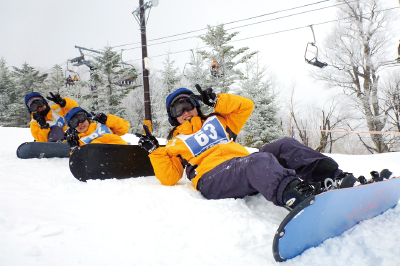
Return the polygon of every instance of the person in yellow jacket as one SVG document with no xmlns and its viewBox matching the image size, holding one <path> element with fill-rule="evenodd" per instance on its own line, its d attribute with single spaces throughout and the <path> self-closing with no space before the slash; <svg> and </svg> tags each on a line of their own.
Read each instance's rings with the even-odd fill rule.
<svg viewBox="0 0 400 266">
<path fill-rule="evenodd" d="M 265 146 L 258 152 L 250 154 L 247 149 L 234 141 L 253 111 L 254 104 L 250 99 L 230 94 L 222 94 L 216 95 L 211 88 L 204 90 L 197 84 L 196 88 L 201 95 L 196 95 L 191 91 L 185 88 L 181 88 L 170 94 L 166 100 L 168 119 L 173 128 L 168 137 L 169 141 L 165 147 L 159 147 L 157 139 L 150 133 L 148 127 L 144 124 L 145 135 L 136 134 L 139 139 L 138 145 L 149 152 L 149 156 L 156 176 L 163 185 L 174 185 L 181 179 L 185 169 L 187 178 L 193 182 L 195 187 L 206 199 L 239 198 L 259 193 L 276 205 L 292 209 L 309 196 L 323 191 L 317 185 L 329 178 L 334 179 L 340 175 L 345 175 L 347 179 L 355 179 L 353 175 L 343 173 L 338 168 L 338 164 L 332 159 L 300 143 L 292 138 L 286 137 Z M 205 116 L 201 111 L 199 101 L 214 108 L 214 113 Z"/>
<path fill-rule="evenodd" d="M 93 117 L 90 113 L 80 107 L 76 107 L 69 111 L 65 117 L 66 120 L 69 127 L 68 132 L 67 141 L 72 149 L 78 146 L 92 143 L 119 144 L 126 145 L 129 144 L 120 137 L 124 135 L 129 131 L 130 124 L 124 119 L 111 114 L 107 115 L 103 113 L 99 113 Z"/>
<path fill-rule="evenodd" d="M 50 106 L 42 95 L 36 92 L 32 92 L 25 97 L 25 103 L 29 113 L 31 114 L 32 121 L 30 122 L 30 126 L 32 135 L 37 142 L 56 142 L 64 139 L 64 133 L 67 127 L 64 117 L 71 108 L 78 107 L 77 101 L 67 98 L 61 98 L 59 94 L 54 94 L 50 92 L 51 97 L 46 97 L 57 104 Z"/>
</svg>

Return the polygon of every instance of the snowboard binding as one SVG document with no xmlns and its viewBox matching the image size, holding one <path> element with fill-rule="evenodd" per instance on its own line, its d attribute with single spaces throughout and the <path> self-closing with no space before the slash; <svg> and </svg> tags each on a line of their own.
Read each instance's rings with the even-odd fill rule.
<svg viewBox="0 0 400 266">
<path fill-rule="evenodd" d="M 383 181 L 385 179 L 389 179 L 393 173 L 387 169 L 383 169 L 380 173 L 376 171 L 371 171 L 370 173 L 372 178 L 368 181 L 364 176 L 360 176 L 356 179 L 352 173 L 344 172 L 342 173 L 334 179 L 328 178 L 324 180 L 324 187 L 321 188 L 322 192 L 323 192 L 335 189 L 347 188 L 352 187 L 358 182 L 362 185 Z"/>
</svg>

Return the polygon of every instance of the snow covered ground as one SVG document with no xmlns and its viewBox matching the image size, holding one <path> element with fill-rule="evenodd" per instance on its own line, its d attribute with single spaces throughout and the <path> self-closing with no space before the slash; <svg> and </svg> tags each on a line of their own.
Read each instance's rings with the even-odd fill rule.
<svg viewBox="0 0 400 266">
<path fill-rule="evenodd" d="M 30 159 L 24 160 L 16 158 L 16 149 L 22 142 L 33 141 L 29 129 L 9 128 L 0 127 L 0 266 L 36 266 L 116 265 L 120 266 L 145 265 L 202 265 L 230 265 L 277 265 L 272 254 L 272 241 L 276 230 L 287 211 L 268 202 L 260 195 L 248 197 L 244 199 L 206 200 L 193 187 L 189 181 L 183 180 L 173 187 L 162 186 L 154 176 L 130 179 L 80 182 L 73 177 L 69 170 L 68 159 Z M 308 250 L 301 255 L 279 265 L 313 265 L 400 266 L 400 205 L 375 218 L 364 221 L 338 237 L 326 241 L 318 247 Z M 400 153 L 375 155 L 331 155 L 339 164 L 343 170 L 368 177 L 371 170 L 389 169 L 400 176 Z M 128 134 L 125 139 L 136 145 L 136 137 Z"/>
</svg>

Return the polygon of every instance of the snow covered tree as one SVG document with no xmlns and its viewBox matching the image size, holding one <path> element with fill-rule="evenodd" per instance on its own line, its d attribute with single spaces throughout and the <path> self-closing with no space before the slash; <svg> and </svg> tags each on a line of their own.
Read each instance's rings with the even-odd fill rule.
<svg viewBox="0 0 400 266">
<path fill-rule="evenodd" d="M 395 73 L 391 73 L 390 78 L 384 83 L 383 88 L 383 93 L 385 101 L 386 106 L 388 106 L 388 122 L 387 120 L 388 131 L 400 132 L 400 72 Z M 389 145 L 394 148 L 398 151 L 400 148 L 400 136 L 397 134 L 390 139 Z"/>
<path fill-rule="evenodd" d="M 11 77 L 11 73 L 8 68 L 6 61 L 3 56 L 0 60 L 0 126 L 9 126 L 13 125 L 14 118 L 15 114 L 11 112 L 12 103 L 17 102 L 19 97 L 15 94 L 14 87 L 14 83 Z"/>
<path fill-rule="evenodd" d="M 13 78 L 14 76 L 16 86 L 16 90 L 19 92 L 27 94 L 32 92 L 37 91 L 43 90 L 44 84 L 44 80 L 47 78 L 48 74 L 40 74 L 40 72 L 36 70 L 27 63 L 25 62 L 22 67 L 21 69 L 14 67 L 13 66 L 14 70 L 12 73 Z"/>
<path fill-rule="evenodd" d="M 243 129 L 244 135 L 244 145 L 249 147 L 260 148 L 267 144 L 282 138 L 283 132 L 276 119 L 277 108 L 274 102 L 275 95 L 271 94 L 271 85 L 266 79 L 266 67 L 261 65 L 257 55 L 254 59 L 250 59 L 245 62 L 244 78 L 239 83 L 240 87 L 239 92 L 240 95 L 250 99 L 254 102 L 254 109 Z"/>
<path fill-rule="evenodd" d="M 130 91 L 138 87 L 133 81 L 138 77 L 136 70 L 133 66 L 126 68 L 122 66 L 121 55 L 113 51 L 111 47 L 105 47 L 105 51 L 100 56 L 94 57 L 90 80 L 92 89 L 89 94 L 84 97 L 91 100 L 92 111 L 97 112 L 103 112 L 108 114 L 112 114 L 123 117 L 126 115 L 126 110 L 121 104 L 123 99 L 125 98 Z"/>
<path fill-rule="evenodd" d="M 383 131 L 386 125 L 388 108 L 380 98 L 381 90 L 379 72 L 383 65 L 382 62 L 387 61 L 387 47 L 389 43 L 390 36 L 387 30 L 393 20 L 389 11 L 385 11 L 379 0 L 361 0 L 353 1 L 337 0 L 343 5 L 340 5 L 339 20 L 326 41 L 326 47 L 324 47 L 326 60 L 331 67 L 325 69 L 314 74 L 318 80 L 322 80 L 333 87 L 339 87 L 343 89 L 343 92 L 355 101 L 356 110 L 364 117 L 366 125 L 369 131 Z M 390 151 L 387 142 L 382 134 L 369 134 L 374 146 L 369 146 L 365 141 L 364 144 L 368 150 L 379 153 Z"/>
<path fill-rule="evenodd" d="M 13 126 L 21 127 L 28 126 L 30 119 L 30 117 L 26 109 L 24 101 L 25 96 L 30 93 L 33 92 L 45 93 L 46 91 L 44 87 L 44 80 L 47 78 L 48 74 L 41 74 L 27 63 L 25 62 L 21 69 L 13 67 L 14 71 L 11 72 L 11 75 L 14 80 L 15 85 L 13 94 L 15 98 L 9 106 L 9 112 L 12 113 L 13 119 Z"/>
<path fill-rule="evenodd" d="M 52 71 L 49 75 L 45 81 L 47 91 L 51 92 L 55 92 L 59 93 L 62 97 L 71 97 L 72 95 L 69 90 L 65 85 L 66 81 L 64 75 L 63 68 L 59 65 L 57 64 L 53 66 Z"/>
<path fill-rule="evenodd" d="M 175 62 L 176 61 L 171 59 L 169 53 L 164 62 L 164 69 L 160 71 L 161 73 L 161 86 L 155 90 L 152 90 L 152 96 L 151 101 L 153 120 L 153 126 L 154 134 L 158 137 L 166 137 L 171 127 L 167 119 L 167 112 L 165 104 L 165 100 L 169 94 L 179 88 L 179 84 L 181 77 L 178 72 L 180 70 L 174 66 Z"/>
<path fill-rule="evenodd" d="M 211 48 L 211 52 L 203 50 L 204 51 L 199 51 L 203 59 L 209 60 L 210 70 L 209 83 L 214 88 L 217 93 L 228 93 L 231 85 L 242 77 L 242 72 L 238 69 L 234 68 L 239 64 L 243 63 L 248 59 L 249 59 L 257 53 L 255 52 L 244 53 L 250 49 L 247 47 L 243 47 L 236 50 L 235 51 L 234 46 L 228 44 L 239 32 L 228 33 L 224 28 L 223 24 L 213 27 L 207 26 L 208 30 L 205 36 L 198 37 Z"/>
<path fill-rule="evenodd" d="M 210 75 L 210 70 L 205 65 L 205 61 L 202 56 L 199 52 L 194 53 L 192 49 L 192 52 L 190 56 L 189 63 L 186 63 L 184 68 L 183 75 L 182 83 L 187 89 L 194 90 L 196 84 L 198 84 L 202 87 L 206 88 L 212 86 Z"/>
</svg>

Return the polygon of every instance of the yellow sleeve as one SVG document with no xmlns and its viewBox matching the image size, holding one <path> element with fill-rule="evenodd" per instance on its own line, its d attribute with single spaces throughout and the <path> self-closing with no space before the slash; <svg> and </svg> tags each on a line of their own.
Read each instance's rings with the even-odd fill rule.
<svg viewBox="0 0 400 266">
<path fill-rule="evenodd" d="M 183 167 L 181 163 L 181 159 L 177 157 L 169 157 L 166 151 L 166 147 L 160 147 L 152 152 L 149 156 L 151 162 L 156 176 L 159 181 L 164 185 L 170 186 L 174 185 L 182 178 L 183 174 Z"/>
<path fill-rule="evenodd" d="M 66 110 L 65 114 L 70 110 L 76 107 L 78 107 L 78 103 L 75 101 L 71 99 L 67 98 L 63 98 L 66 102 L 66 103 L 65 107 L 61 108 Z"/>
<path fill-rule="evenodd" d="M 31 131 L 32 135 L 37 142 L 47 142 L 48 140 L 48 135 L 50 131 L 50 128 L 46 129 L 41 129 L 39 125 L 36 121 L 31 121 L 30 126 Z"/>
<path fill-rule="evenodd" d="M 127 133 L 128 133 L 130 126 L 129 122 L 128 122 L 124 119 L 111 114 L 110 113 L 107 117 L 106 123 L 105 125 L 111 129 L 116 135 L 121 136 L 126 134 Z"/>
<path fill-rule="evenodd" d="M 75 101 L 71 99 L 67 98 L 62 98 L 66 101 L 66 105 L 63 107 L 62 107 L 58 104 L 53 105 L 50 107 L 56 110 L 60 108 L 61 108 L 62 113 L 58 112 L 60 115 L 65 116 L 68 112 L 69 111 L 73 108 L 78 107 L 78 103 Z"/>
<path fill-rule="evenodd" d="M 247 98 L 235 95 L 229 94 L 219 94 L 217 104 L 214 111 L 224 116 L 227 120 L 227 127 L 229 127 L 232 132 L 238 135 L 250 116 L 254 107 L 253 101 Z"/>
</svg>

